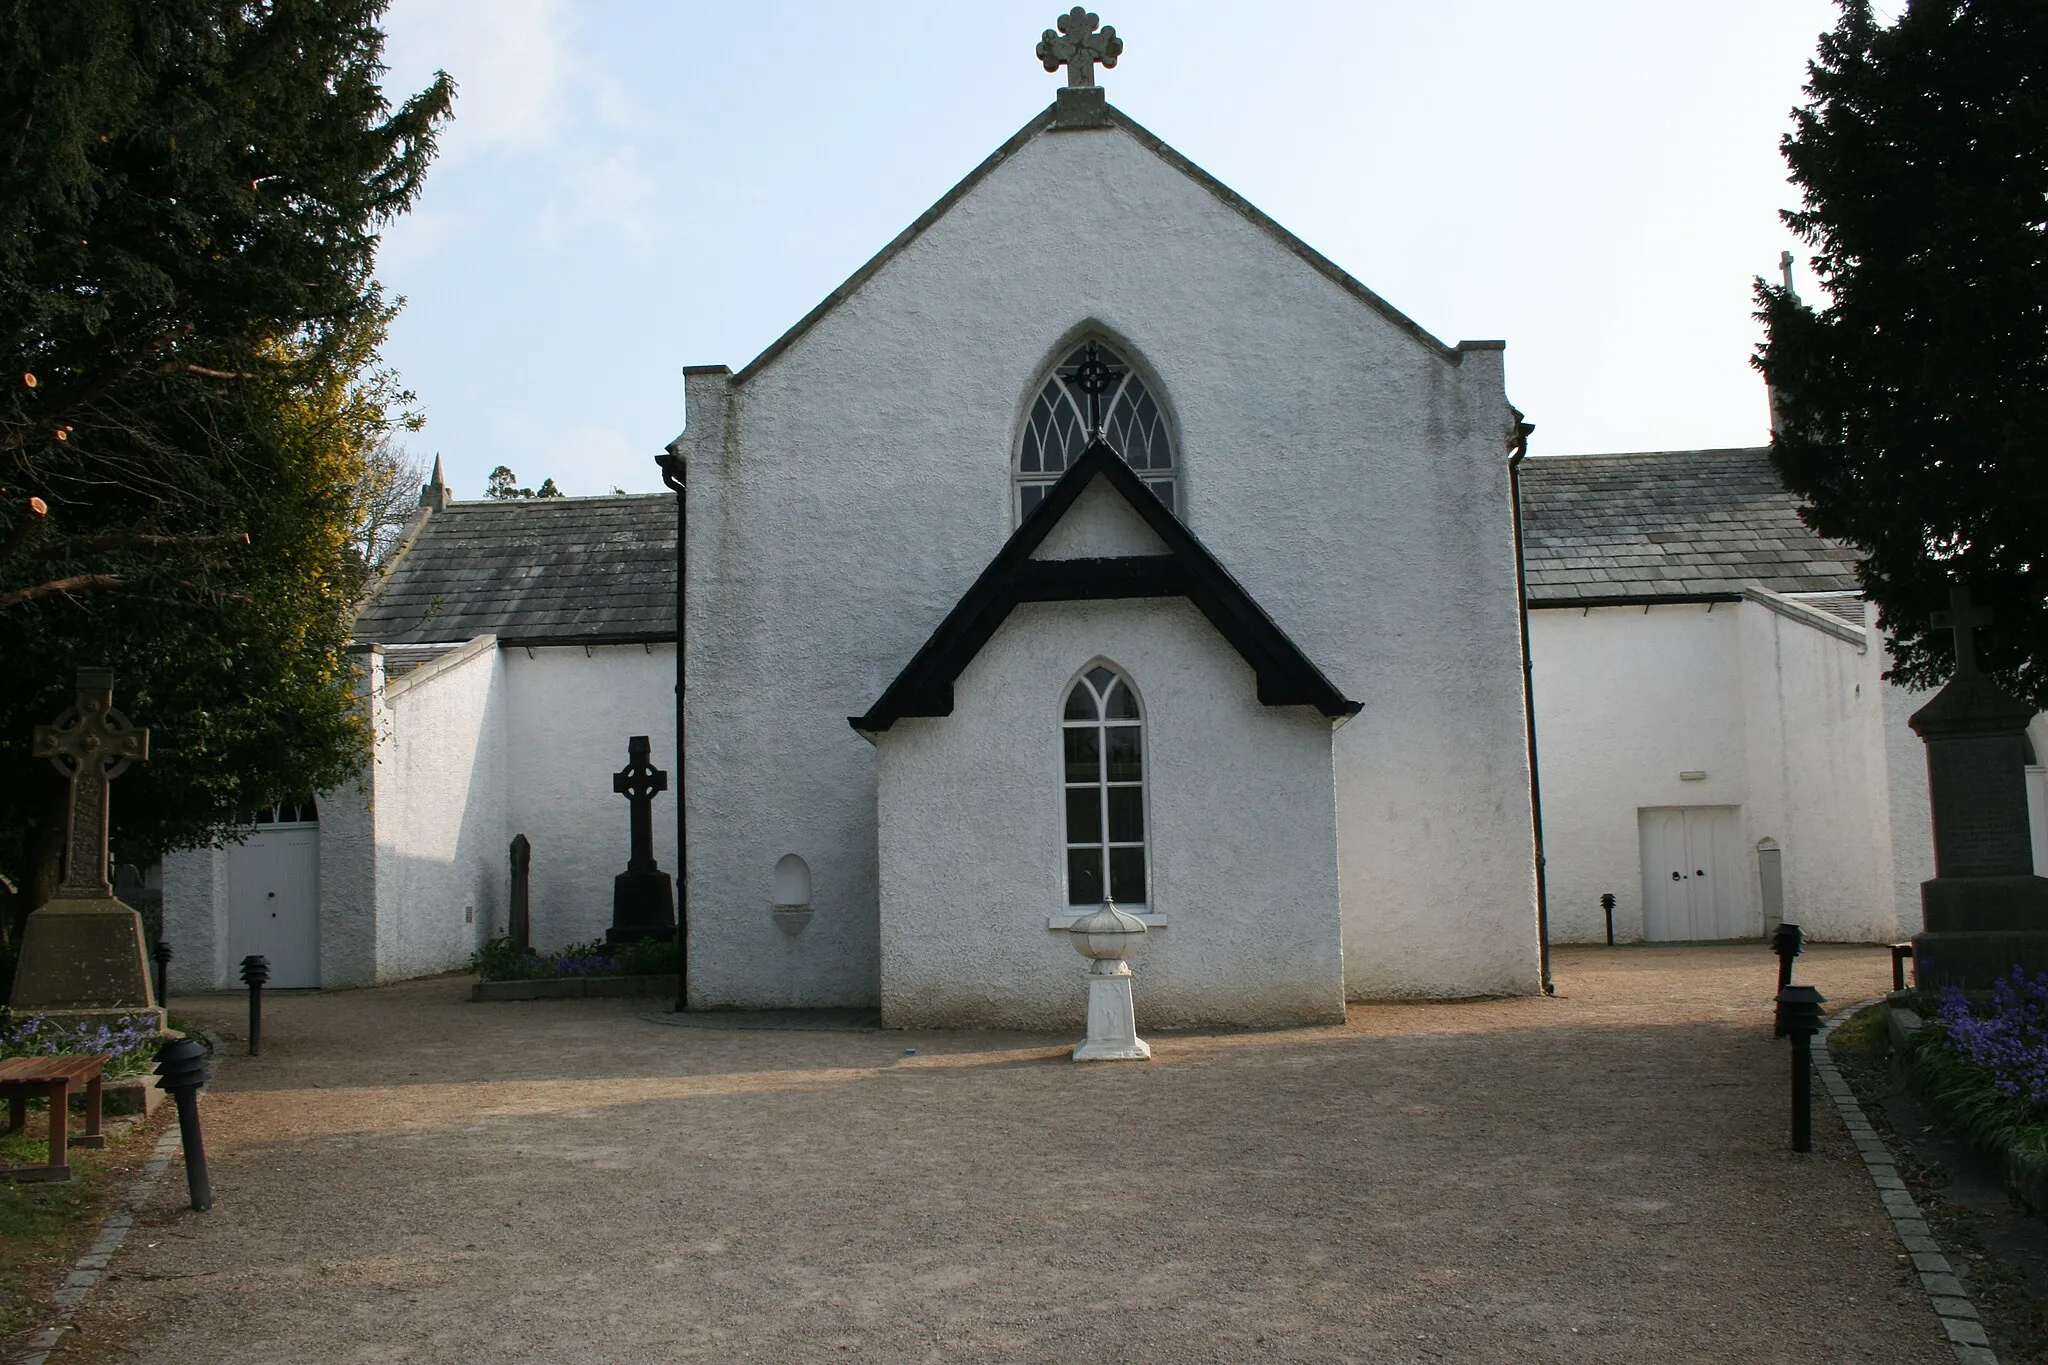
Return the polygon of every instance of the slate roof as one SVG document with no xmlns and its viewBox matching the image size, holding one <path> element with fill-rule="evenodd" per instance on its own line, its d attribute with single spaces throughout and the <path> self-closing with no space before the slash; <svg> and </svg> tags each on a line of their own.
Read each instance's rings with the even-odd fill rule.
<svg viewBox="0 0 2048 1365">
<path fill-rule="evenodd" d="M 389 570 L 356 619 L 355 639 L 387 646 L 462 642 L 490 632 L 507 644 L 639 642 L 675 639 L 677 513 L 672 495 L 654 495 L 460 502 L 432 512 Z"/>
<path fill-rule="evenodd" d="M 1615 600 L 1703 600 L 1731 596 L 1752 585 L 1782 593 L 1859 592 L 1853 552 L 1818 536 L 1799 520 L 1796 499 L 1781 485 L 1765 448 L 1531 458 L 1521 466 L 1526 584 L 1531 607 Z"/>
</svg>

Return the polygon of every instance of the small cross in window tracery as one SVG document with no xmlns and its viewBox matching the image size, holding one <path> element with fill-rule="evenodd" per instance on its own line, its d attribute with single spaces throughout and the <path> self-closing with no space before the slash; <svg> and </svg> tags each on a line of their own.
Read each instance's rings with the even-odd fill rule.
<svg viewBox="0 0 2048 1365">
<path fill-rule="evenodd" d="M 1091 439 L 1100 439 L 1103 433 L 1102 395 L 1114 388 L 1127 372 L 1102 360 L 1097 343 L 1089 342 L 1082 362 L 1065 378 L 1069 384 L 1087 396 Z"/>
</svg>

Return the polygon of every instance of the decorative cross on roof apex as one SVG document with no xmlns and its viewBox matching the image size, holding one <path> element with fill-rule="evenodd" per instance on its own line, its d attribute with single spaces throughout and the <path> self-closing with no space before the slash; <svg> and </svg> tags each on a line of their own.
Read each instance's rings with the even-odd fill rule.
<svg viewBox="0 0 2048 1365">
<path fill-rule="evenodd" d="M 1973 628 L 1994 623 L 1993 611 L 1987 607 L 1972 607 L 1969 588 L 1959 585 L 1951 589 L 1951 605 L 1948 610 L 1931 612 L 1930 623 L 1933 628 L 1952 630 L 1954 637 L 1955 672 L 1959 674 L 1979 672 L 1974 653 Z"/>
<path fill-rule="evenodd" d="M 1125 45 L 1112 26 L 1100 26 L 1099 15 L 1077 6 L 1056 20 L 1058 32 L 1047 28 L 1035 52 L 1047 72 L 1056 72 L 1063 63 L 1068 67 L 1068 88 L 1091 88 L 1096 85 L 1093 68 L 1096 63 L 1113 70 Z"/>
</svg>

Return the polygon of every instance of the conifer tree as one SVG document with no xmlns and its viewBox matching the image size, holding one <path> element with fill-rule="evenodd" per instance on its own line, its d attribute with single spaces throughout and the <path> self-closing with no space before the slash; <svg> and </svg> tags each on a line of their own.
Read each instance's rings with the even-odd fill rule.
<svg viewBox="0 0 2048 1365">
<path fill-rule="evenodd" d="M 1757 359 L 1775 397 L 1774 459 L 1789 488 L 1807 499 L 1810 526 L 1863 552 L 1862 582 L 1894 637 L 1892 676 L 1909 685 L 1938 686 L 1952 669 L 1951 638 L 1927 625 L 1958 582 L 1994 609 L 1997 624 L 1979 635 L 1979 659 L 2018 693 L 2048 707 L 2048 464 L 2040 453 L 2048 422 L 2048 5 L 2038 0 L 1912 0 L 1894 24 L 1880 25 L 1866 0 L 1842 0 L 1839 25 L 1823 37 L 1784 152 L 1804 205 L 1784 219 L 1808 245 L 1825 302 L 1809 307 L 1785 287 L 1757 285 L 1768 338 Z"/>
<path fill-rule="evenodd" d="M 353 516 L 364 468 L 406 414 L 409 399 L 377 357 L 392 311 L 372 277 L 378 231 L 417 197 L 454 89 L 445 75 L 393 108 L 380 90 L 383 0 L 0 0 L 0 638 L 0 869 L 25 891 L 0 933 L 0 951 L 55 877 L 60 784 L 28 755 L 28 733 L 67 706 L 77 665 L 113 665 L 117 705 L 152 730 L 152 759 L 123 778 L 116 793 L 115 831 L 129 857 L 216 837 L 243 813 L 337 783 L 356 771 L 366 744 L 344 647 L 364 568 Z"/>
</svg>

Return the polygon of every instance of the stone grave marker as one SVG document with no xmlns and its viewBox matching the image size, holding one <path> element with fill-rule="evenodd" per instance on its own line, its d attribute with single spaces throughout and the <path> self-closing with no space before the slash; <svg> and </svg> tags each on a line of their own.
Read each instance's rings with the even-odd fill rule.
<svg viewBox="0 0 2048 1365">
<path fill-rule="evenodd" d="M 49 726 L 36 727 L 32 739 L 34 756 L 47 759 L 68 779 L 69 793 L 63 874 L 54 898 L 29 915 L 9 1006 L 15 1010 L 65 1018 L 152 1015 L 159 1030 L 165 1022 L 152 992 L 142 921 L 137 912 L 117 899 L 109 881 L 108 838 L 111 782 L 132 762 L 148 758 L 148 731 L 133 726 L 112 704 L 112 670 L 95 667 L 78 670 L 76 704 Z"/>
<path fill-rule="evenodd" d="M 1924 931 L 1913 939 L 1917 981 L 1924 987 L 1956 986 L 1981 991 L 2019 965 L 2030 975 L 2048 971 L 2048 878 L 2034 876 L 2025 781 L 2025 730 L 2034 708 L 2007 693 L 1977 668 L 1972 631 L 1992 620 L 1989 610 L 1971 607 L 1967 588 L 1955 588 L 1950 611 L 1935 613 L 1933 623 L 1955 632 L 1956 670 L 1947 685 L 1908 721 L 1926 745 L 1936 870 L 1935 878 L 1921 884 Z"/>
<path fill-rule="evenodd" d="M 614 922 L 605 938 L 613 945 L 672 936 L 676 933 L 673 892 L 670 875 L 659 870 L 653 857 L 651 806 L 654 796 L 667 789 L 667 773 L 651 765 L 649 736 L 630 737 L 628 765 L 613 776 L 614 791 L 627 797 L 630 808 L 630 856 L 627 870 L 615 877 Z"/>
</svg>

